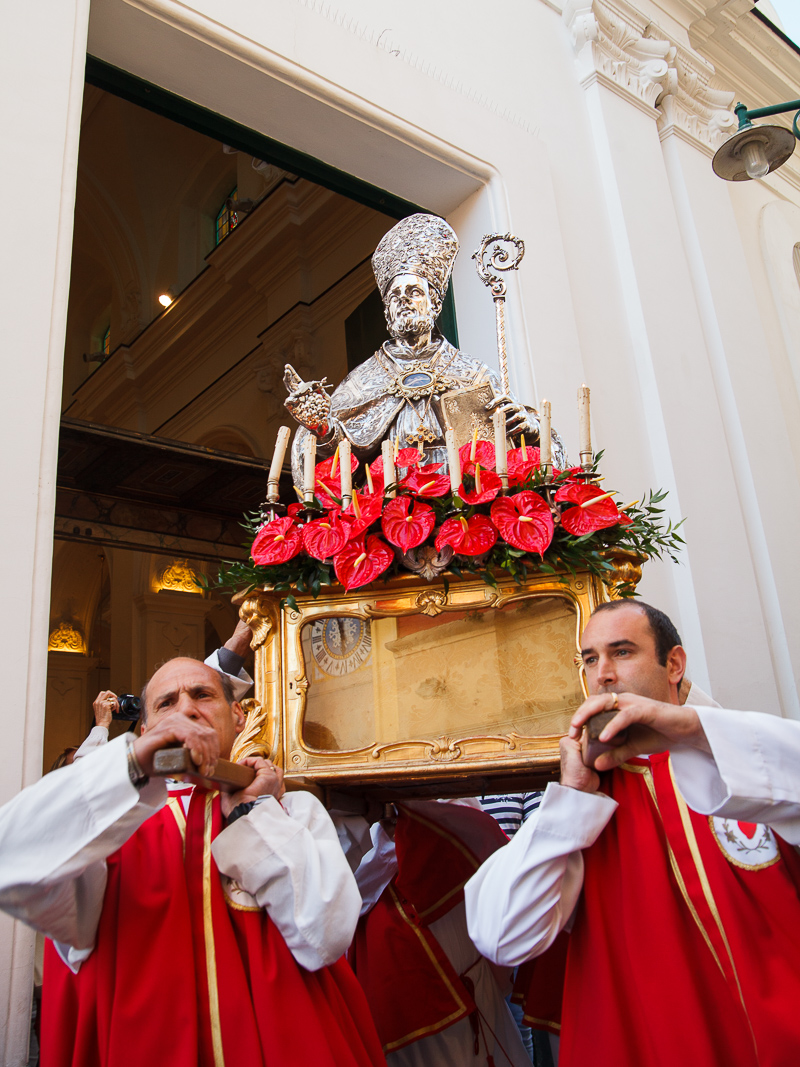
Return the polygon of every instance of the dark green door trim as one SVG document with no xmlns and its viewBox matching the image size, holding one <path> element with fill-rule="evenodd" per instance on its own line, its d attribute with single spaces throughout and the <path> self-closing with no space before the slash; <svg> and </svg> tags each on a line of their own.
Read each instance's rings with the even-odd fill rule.
<svg viewBox="0 0 800 1067">
<path fill-rule="evenodd" d="M 426 209 L 396 196 L 288 146 L 109 64 L 91 55 L 87 55 L 86 81 L 91 84 L 210 137 L 307 179 L 398 219 Z"/>
<path fill-rule="evenodd" d="M 174 121 L 209 137 L 263 160 L 394 218 L 399 219 L 427 209 L 392 194 L 275 140 L 88 54 L 85 79 L 88 83 Z M 440 326 L 452 344 L 458 344 L 452 284 L 445 299 L 439 321 Z"/>
</svg>

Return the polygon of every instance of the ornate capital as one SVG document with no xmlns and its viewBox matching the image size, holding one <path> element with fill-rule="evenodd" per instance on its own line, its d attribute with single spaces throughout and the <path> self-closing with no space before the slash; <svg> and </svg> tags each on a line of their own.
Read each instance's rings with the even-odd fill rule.
<svg viewBox="0 0 800 1067">
<path fill-rule="evenodd" d="M 614 91 L 631 99 L 655 117 L 662 137 L 675 132 L 712 152 L 734 129 L 736 121 L 731 109 L 734 93 L 711 88 L 710 82 L 715 72 L 713 66 L 696 53 L 668 39 L 666 34 L 625 0 L 566 0 L 563 15 L 575 49 L 581 82 L 585 86 L 599 81 Z"/>
<path fill-rule="evenodd" d="M 631 97 L 649 110 L 654 108 L 659 97 L 675 84 L 675 72 L 671 65 L 675 54 L 675 48 L 669 41 L 646 35 L 649 23 L 647 17 L 623 0 L 566 0 L 562 16 L 571 34 L 583 85 L 599 80 L 614 90 Z"/>
<path fill-rule="evenodd" d="M 659 132 L 662 138 L 674 133 L 703 147 L 710 155 L 728 137 L 736 130 L 737 122 L 732 110 L 735 93 L 711 88 L 709 83 L 714 74 L 713 68 L 698 56 L 678 47 L 674 61 L 675 85 L 662 95 L 657 104 Z"/>
</svg>

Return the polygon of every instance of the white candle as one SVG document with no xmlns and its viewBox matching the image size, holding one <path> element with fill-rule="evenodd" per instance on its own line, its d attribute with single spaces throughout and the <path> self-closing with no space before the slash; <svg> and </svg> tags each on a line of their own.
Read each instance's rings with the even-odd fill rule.
<svg viewBox="0 0 800 1067">
<path fill-rule="evenodd" d="M 352 498 L 351 446 L 349 440 L 341 440 L 339 447 L 340 479 L 342 502 L 343 508 L 347 508 Z"/>
<path fill-rule="evenodd" d="M 579 433 L 579 446 L 581 463 L 587 466 L 591 464 L 592 454 L 590 423 L 590 388 L 583 383 L 578 391 Z"/>
<path fill-rule="evenodd" d="M 312 504 L 314 500 L 316 448 L 317 441 L 315 435 L 309 432 L 306 436 L 303 443 L 304 469 L 304 479 L 303 483 L 304 501 L 307 505 Z"/>
<path fill-rule="evenodd" d="M 496 410 L 492 417 L 494 433 L 496 472 L 500 476 L 503 488 L 508 488 L 506 425 L 505 411 Z"/>
<path fill-rule="evenodd" d="M 291 433 L 290 427 L 281 426 L 278 432 L 276 444 L 268 474 L 268 501 L 277 503 L 279 492 L 279 481 L 285 455 Z"/>
<path fill-rule="evenodd" d="M 384 484 L 384 495 L 392 498 L 396 495 L 394 490 L 388 488 L 394 485 L 396 481 L 395 456 L 393 444 L 389 439 L 382 442 L 381 449 L 383 462 Z"/>
<path fill-rule="evenodd" d="M 453 428 L 446 430 L 445 438 L 447 451 L 451 490 L 452 494 L 457 494 L 461 484 L 461 474 L 459 456 L 455 435 L 455 431 Z"/>
<path fill-rule="evenodd" d="M 545 399 L 542 403 L 542 409 L 540 417 L 540 463 L 543 474 L 546 476 L 550 474 L 552 470 L 552 448 L 551 425 L 551 405 L 549 401 Z"/>
</svg>

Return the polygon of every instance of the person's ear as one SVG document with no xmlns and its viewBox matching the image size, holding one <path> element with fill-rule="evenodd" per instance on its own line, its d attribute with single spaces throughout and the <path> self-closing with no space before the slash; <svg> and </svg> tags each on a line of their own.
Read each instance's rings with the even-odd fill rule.
<svg viewBox="0 0 800 1067">
<path fill-rule="evenodd" d="M 231 706 L 234 716 L 234 728 L 236 736 L 244 730 L 246 718 L 246 715 L 241 705 L 238 701 L 234 701 Z"/>
<path fill-rule="evenodd" d="M 685 651 L 682 646 L 676 645 L 670 651 L 667 655 L 667 660 L 668 680 L 671 685 L 679 686 L 686 670 L 686 665 L 687 659 Z"/>
</svg>

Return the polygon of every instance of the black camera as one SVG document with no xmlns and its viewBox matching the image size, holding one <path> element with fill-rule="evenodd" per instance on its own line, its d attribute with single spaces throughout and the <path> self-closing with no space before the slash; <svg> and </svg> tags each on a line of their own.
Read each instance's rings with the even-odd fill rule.
<svg viewBox="0 0 800 1067">
<path fill-rule="evenodd" d="M 135 722 L 140 718 L 142 707 L 142 703 L 140 698 L 131 694 L 122 694 L 117 697 L 118 708 L 112 714 L 114 719 Z"/>
</svg>

